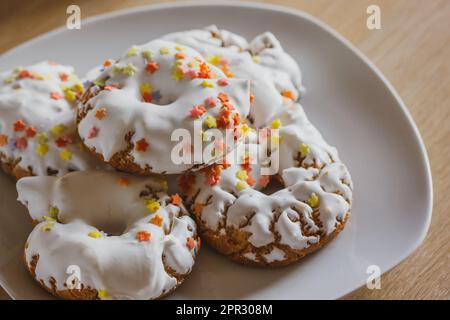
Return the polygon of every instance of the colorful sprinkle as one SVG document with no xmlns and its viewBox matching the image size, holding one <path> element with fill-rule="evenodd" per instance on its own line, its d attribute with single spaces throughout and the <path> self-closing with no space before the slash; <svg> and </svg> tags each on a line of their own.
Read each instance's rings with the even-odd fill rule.
<svg viewBox="0 0 450 320">
<path fill-rule="evenodd" d="M 246 189 L 247 189 L 248 185 L 247 183 L 242 181 L 238 181 L 236 184 L 236 188 L 238 191 L 242 191 Z"/>
<path fill-rule="evenodd" d="M 138 49 L 136 47 L 133 47 L 129 48 L 127 52 L 127 56 L 130 57 L 137 55 Z"/>
<path fill-rule="evenodd" d="M 217 126 L 217 122 L 216 118 L 215 118 L 211 116 L 207 116 L 204 121 L 205 125 L 209 127 L 207 128 L 216 128 Z"/>
<path fill-rule="evenodd" d="M 157 62 L 152 61 L 152 62 L 147 63 L 146 66 L 146 71 L 152 74 L 158 70 L 159 68 L 159 66 Z"/>
<path fill-rule="evenodd" d="M 306 157 L 310 152 L 310 148 L 307 144 L 303 143 L 301 143 L 299 147 L 299 151 L 302 158 Z"/>
<path fill-rule="evenodd" d="M 195 247 L 195 243 L 194 238 L 190 237 L 188 237 L 186 242 L 186 246 L 187 246 L 189 250 L 191 250 Z"/>
<path fill-rule="evenodd" d="M 57 92 L 54 91 L 50 93 L 50 98 L 54 100 L 58 100 L 61 99 L 61 95 Z"/>
<path fill-rule="evenodd" d="M 26 126 L 26 124 L 24 120 L 16 120 L 13 124 L 13 129 L 16 133 L 17 132 L 25 130 Z"/>
<path fill-rule="evenodd" d="M 281 92 L 281 95 L 284 97 L 288 98 L 292 100 L 296 100 L 296 97 L 294 93 L 290 90 L 285 90 Z"/>
<path fill-rule="evenodd" d="M 250 94 L 250 103 L 252 104 L 254 102 L 255 96 L 252 94 Z"/>
<path fill-rule="evenodd" d="M 100 232 L 96 230 L 92 231 L 91 230 L 88 234 L 89 237 L 97 239 L 98 238 L 102 238 L 103 236 L 104 235 Z"/>
<path fill-rule="evenodd" d="M 170 48 L 165 47 L 161 47 L 159 51 L 161 55 L 168 54 L 170 52 Z"/>
<path fill-rule="evenodd" d="M 177 194 L 172 195 L 170 200 L 172 204 L 179 206 L 182 202 L 182 198 L 180 197 L 178 193 L 175 193 Z"/>
<path fill-rule="evenodd" d="M 254 63 L 259 64 L 261 63 L 261 59 L 260 56 L 255 55 L 251 57 L 253 58 L 252 59 Z"/>
<path fill-rule="evenodd" d="M 68 101 L 70 102 L 75 101 L 75 100 L 77 96 L 75 92 L 71 90 L 67 89 L 68 90 L 64 90 L 64 98 Z"/>
<path fill-rule="evenodd" d="M 244 181 L 246 181 L 248 179 L 248 175 L 246 171 L 244 170 L 238 170 L 236 173 L 236 177 L 241 180 Z"/>
<path fill-rule="evenodd" d="M 270 180 L 270 176 L 266 175 L 262 175 L 259 180 L 259 184 L 263 187 L 265 187 L 269 184 Z"/>
<path fill-rule="evenodd" d="M 222 78 L 217 81 L 217 82 L 219 86 L 227 86 L 229 84 L 229 80 L 225 78 Z"/>
<path fill-rule="evenodd" d="M 111 66 L 114 62 L 114 61 L 110 59 L 106 59 L 105 61 L 104 59 L 103 66 L 105 68 Z"/>
<path fill-rule="evenodd" d="M 49 149 L 48 145 L 44 143 L 38 143 L 36 147 L 36 152 L 39 156 L 43 157 L 44 156 L 48 153 Z"/>
<path fill-rule="evenodd" d="M 160 215 L 156 215 L 150 219 L 150 223 L 156 225 L 160 227 L 163 225 L 163 219 Z"/>
<path fill-rule="evenodd" d="M 145 152 L 147 151 L 149 147 L 149 143 L 147 142 L 145 138 L 139 139 L 141 140 L 136 141 L 136 145 L 135 149 L 140 152 Z"/>
<path fill-rule="evenodd" d="M 154 56 L 154 52 L 150 50 L 146 50 L 141 53 L 141 54 L 143 58 L 149 61 L 152 60 L 153 56 Z"/>
<path fill-rule="evenodd" d="M 189 111 L 191 118 L 197 119 L 203 115 L 207 111 L 204 105 L 198 105 L 193 107 Z"/>
<path fill-rule="evenodd" d="M 157 200 L 153 199 L 147 199 L 149 200 L 145 200 L 146 209 L 152 213 L 153 213 L 157 212 L 160 208 L 160 204 Z"/>
<path fill-rule="evenodd" d="M 89 130 L 87 138 L 90 139 L 92 139 L 98 136 L 99 130 L 99 128 L 98 128 L 94 126 L 95 127 L 93 127 Z"/>
<path fill-rule="evenodd" d="M 64 73 L 65 72 L 60 72 L 59 75 L 60 80 L 63 82 L 67 81 L 69 77 L 68 74 Z"/>
<path fill-rule="evenodd" d="M 209 97 L 205 99 L 205 104 L 206 106 L 211 108 L 216 106 L 217 102 L 217 99 L 214 97 Z"/>
<path fill-rule="evenodd" d="M 100 120 L 104 119 L 107 115 L 107 110 L 104 108 L 101 108 L 97 109 L 95 113 L 95 117 L 99 120 Z"/>
<path fill-rule="evenodd" d="M 17 139 L 16 139 L 15 143 L 17 148 L 20 150 L 23 150 L 27 148 L 28 144 L 28 142 L 26 138 L 25 137 L 21 137 Z"/>
<path fill-rule="evenodd" d="M 205 88 L 213 88 L 214 86 L 215 85 L 211 82 L 206 80 L 203 80 L 201 84 L 202 87 Z"/>
<path fill-rule="evenodd" d="M 319 205 L 320 201 L 319 197 L 314 193 L 312 193 L 307 201 L 309 205 L 313 208 L 317 207 Z"/>
<path fill-rule="evenodd" d="M 222 103 L 229 102 L 229 97 L 227 93 L 222 92 L 220 93 L 219 93 L 217 97 Z"/>
<path fill-rule="evenodd" d="M 66 149 L 62 150 L 59 154 L 61 159 L 65 161 L 68 161 L 72 159 L 72 152 L 70 150 Z"/>
<path fill-rule="evenodd" d="M 147 231 L 144 230 L 142 231 L 137 232 L 136 237 L 136 239 L 140 242 L 146 242 L 150 241 L 151 237 L 151 233 Z"/>
<path fill-rule="evenodd" d="M 272 121 L 271 126 L 272 129 L 279 129 L 281 125 L 281 121 L 280 119 L 276 119 Z"/>
<path fill-rule="evenodd" d="M 179 52 L 178 51 L 175 55 L 175 59 L 182 59 L 186 58 L 186 54 Z"/>
<path fill-rule="evenodd" d="M 51 129 L 51 133 L 55 136 L 58 136 L 62 134 L 67 128 L 64 124 L 60 124 L 55 126 Z"/>
<path fill-rule="evenodd" d="M 97 289 L 98 298 L 102 300 L 106 300 L 111 298 L 110 297 L 106 290 L 102 289 Z"/>
</svg>

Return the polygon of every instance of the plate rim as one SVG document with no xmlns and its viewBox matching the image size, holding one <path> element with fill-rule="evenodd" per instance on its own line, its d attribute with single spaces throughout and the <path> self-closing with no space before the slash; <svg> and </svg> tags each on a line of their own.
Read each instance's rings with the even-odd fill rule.
<svg viewBox="0 0 450 320">
<path fill-rule="evenodd" d="M 308 13 L 296 8 L 283 5 L 244 1 L 232 2 L 221 0 L 212 3 L 204 0 L 177 2 L 159 3 L 120 9 L 105 13 L 88 17 L 82 20 L 82 26 L 121 16 L 132 15 L 138 13 L 162 10 L 174 8 L 197 7 L 240 7 L 270 11 L 286 14 L 305 20 L 319 27 L 332 36 L 358 57 L 382 83 L 395 100 L 397 105 L 399 106 L 406 121 L 412 130 L 415 142 L 419 147 L 421 164 L 425 173 L 426 191 L 426 220 L 423 226 L 419 237 L 416 238 L 401 255 L 391 261 L 381 275 L 383 275 L 401 263 L 415 251 L 423 242 L 427 234 L 431 224 L 433 205 L 433 186 L 431 169 L 429 159 L 425 145 L 419 129 L 414 120 L 409 110 L 396 90 L 390 82 L 372 61 L 353 44 L 337 31 L 323 21 Z M 0 59 L 13 55 L 17 51 L 22 50 L 38 42 L 64 32 L 67 31 L 66 26 L 61 26 L 36 36 L 9 49 L 0 55 Z M 350 289 L 345 289 L 346 292 L 339 294 L 336 299 L 344 297 L 364 286 L 363 284 Z M 0 277 L 0 285 L 11 299 L 15 299 L 8 289 L 3 286 L 3 277 Z"/>
</svg>

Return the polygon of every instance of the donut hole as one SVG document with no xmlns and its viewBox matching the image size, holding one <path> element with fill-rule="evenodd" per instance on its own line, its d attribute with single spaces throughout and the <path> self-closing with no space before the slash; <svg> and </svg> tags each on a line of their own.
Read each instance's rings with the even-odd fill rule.
<svg viewBox="0 0 450 320">
<path fill-rule="evenodd" d="M 94 218 L 92 221 L 86 221 L 88 224 L 107 234 L 109 236 L 119 236 L 126 232 L 127 226 L 127 225 L 124 221 L 120 221 L 112 219 L 110 219 L 106 221 L 105 222 L 103 218 L 101 221 Z"/>
</svg>

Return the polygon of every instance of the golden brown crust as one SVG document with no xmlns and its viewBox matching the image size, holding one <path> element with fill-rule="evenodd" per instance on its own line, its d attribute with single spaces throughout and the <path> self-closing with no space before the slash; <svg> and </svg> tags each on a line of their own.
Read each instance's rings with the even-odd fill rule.
<svg viewBox="0 0 450 320">
<path fill-rule="evenodd" d="M 81 289 L 75 289 L 57 290 L 56 281 L 52 276 L 49 280 L 51 287 L 47 286 L 43 280 L 44 279 L 37 279 L 36 274 L 36 268 L 39 261 L 39 255 L 33 255 L 31 260 L 28 264 L 26 256 L 26 251 L 28 244 L 26 243 L 25 247 L 24 256 L 24 260 L 26 267 L 33 279 L 39 283 L 43 288 L 54 296 L 61 299 L 70 300 L 99 300 L 98 292 L 95 288 L 86 287 L 81 283 Z M 163 293 L 158 297 L 153 300 L 155 300 L 163 298 L 167 296 L 177 289 L 184 281 L 186 277 L 191 273 L 189 272 L 182 275 L 178 274 L 164 263 L 166 270 L 169 274 L 177 279 L 177 284 L 168 291 Z"/>
<path fill-rule="evenodd" d="M 235 262 L 245 265 L 257 267 L 277 267 L 289 265 L 301 259 L 307 255 L 316 251 L 334 239 L 344 228 L 350 214 L 350 210 L 346 215 L 342 222 L 336 224 L 335 230 L 331 234 L 324 236 L 320 236 L 320 240 L 316 243 L 312 244 L 306 248 L 301 250 L 297 250 L 280 243 L 276 239 L 276 244 L 272 244 L 258 248 L 252 245 L 248 240 L 250 234 L 234 228 L 227 227 L 225 234 L 221 235 L 218 231 L 214 231 L 207 227 L 200 217 L 194 215 L 201 238 L 220 253 L 223 254 Z M 274 246 L 284 252 L 285 258 L 281 261 L 277 261 L 267 262 L 262 256 L 272 251 Z M 252 253 L 256 254 L 257 261 L 246 258 L 243 254 Z"/>
<path fill-rule="evenodd" d="M 12 177 L 16 178 L 17 180 L 23 177 L 29 176 L 33 176 L 34 175 L 32 171 L 30 169 L 26 169 L 22 168 L 19 164 L 20 164 L 21 158 L 18 159 L 8 158 L 2 153 L 0 151 L 0 168 L 7 174 Z"/>
</svg>

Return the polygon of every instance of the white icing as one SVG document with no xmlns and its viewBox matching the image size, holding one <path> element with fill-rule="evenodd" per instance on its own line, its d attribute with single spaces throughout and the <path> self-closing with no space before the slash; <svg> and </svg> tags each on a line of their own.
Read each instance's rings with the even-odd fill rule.
<svg viewBox="0 0 450 320">
<path fill-rule="evenodd" d="M 264 255 L 264 257 L 268 263 L 270 263 L 276 261 L 283 261 L 285 257 L 285 252 L 280 249 L 274 246 L 270 253 Z"/>
<path fill-rule="evenodd" d="M 278 173 L 286 187 L 269 195 L 260 191 L 261 183 L 238 191 L 237 184 L 239 180 L 235 173 L 242 168 L 238 165 L 233 165 L 221 172 L 220 181 L 210 188 L 205 187 L 207 178 L 204 170 L 196 175 L 196 179 L 188 200 L 196 204 L 203 204 L 200 217 L 207 227 L 213 230 L 230 227 L 249 233 L 248 241 L 256 248 L 272 245 L 283 244 L 297 250 L 302 250 L 319 241 L 323 236 L 330 235 L 349 213 L 351 207 L 353 186 L 350 175 L 343 163 L 339 160 L 336 149 L 328 145 L 313 125 L 309 122 L 300 105 L 294 105 L 277 114 L 273 119 L 281 119 L 279 134 L 281 138 L 280 149 L 280 165 Z M 261 158 L 258 163 L 251 165 L 251 173 L 256 181 L 260 181 Z M 278 250 L 265 257 L 267 261 L 285 260 Z M 298 147 L 302 144 L 307 144 L 310 152 L 301 158 Z M 318 203 L 311 205 L 310 200 L 313 195 L 318 198 Z M 250 150 L 256 149 L 256 144 L 249 143 Z M 275 233 L 279 235 L 279 240 L 276 240 Z"/>
<path fill-rule="evenodd" d="M 30 170 L 35 175 L 48 175 L 51 168 L 58 175 L 63 175 L 69 171 L 93 169 L 101 166 L 90 154 L 84 150 L 76 132 L 75 121 L 75 101 L 69 101 L 65 99 L 64 88 L 69 88 L 79 82 L 71 67 L 48 62 L 42 62 L 28 67 L 0 73 L 0 153 L 5 157 L 2 161 L 15 159 L 20 161 L 17 165 L 26 170 Z M 19 120 L 23 120 L 26 127 L 18 132 L 13 129 L 13 124 Z M 34 79 L 27 77 L 18 77 L 20 72 L 28 71 L 40 79 Z M 66 137 L 71 139 L 69 144 L 57 146 L 57 140 Z M 64 125 L 64 130 L 58 134 L 52 133 L 52 128 L 58 125 Z M 49 149 L 42 156 L 38 154 L 37 148 L 43 144 Z M 35 129 L 35 135 L 26 137 L 26 130 L 31 127 Z M 69 160 L 62 160 L 61 151 L 71 156 Z M 50 95 L 52 92 L 60 96 L 59 100 L 52 99 Z M 27 147 L 17 147 L 17 141 L 25 143 Z M 68 80 L 62 81 L 60 75 L 66 75 Z"/>
<path fill-rule="evenodd" d="M 143 45 L 134 47 L 135 55 L 126 54 L 100 74 L 99 79 L 106 79 L 106 86 L 116 86 L 121 89 L 111 91 L 105 90 L 98 92 L 99 86 L 93 86 L 90 91 L 98 94 L 80 106 L 81 112 L 86 108 L 92 108 L 79 123 L 78 130 L 85 145 L 99 153 L 108 161 L 118 152 L 126 150 L 127 144 L 125 137 L 129 132 L 134 132 L 131 141 L 134 146 L 143 138 L 149 144 L 148 150 L 140 151 L 133 147 L 129 154 L 134 158 L 134 163 L 146 170 L 156 173 L 179 173 L 187 170 L 199 163 L 176 164 L 171 157 L 171 150 L 180 142 L 171 140 L 171 135 L 175 129 L 186 129 L 191 135 L 190 144 L 194 136 L 194 120 L 203 122 L 207 117 L 218 118 L 221 110 L 219 101 L 215 107 L 206 107 L 206 112 L 196 120 L 189 114 L 192 107 L 205 103 L 206 98 L 212 97 L 216 98 L 219 93 L 226 93 L 235 109 L 234 113 L 240 114 L 241 119 L 245 119 L 249 111 L 249 94 L 248 81 L 243 79 L 226 79 L 228 85 L 220 85 L 220 81 L 226 77 L 220 69 L 208 64 L 216 77 L 212 79 L 195 78 L 191 80 L 187 75 L 178 81 L 173 79 L 173 69 L 178 60 L 186 70 L 197 70 L 199 66 L 188 67 L 189 63 L 205 62 L 198 52 L 188 47 L 161 40 L 155 40 Z M 141 84 L 151 84 L 153 92 L 159 99 L 153 98 L 152 102 L 144 102 L 140 89 Z M 136 72 L 128 76 L 114 72 L 118 66 L 126 66 L 131 64 L 136 68 Z M 146 71 L 147 62 L 158 63 L 159 69 L 153 73 Z M 96 116 L 97 109 L 106 109 L 107 115 L 100 121 Z M 99 129 L 96 137 L 88 138 L 93 127 Z M 154 56 L 150 59 L 143 57 L 143 52 L 152 51 Z M 202 87 L 204 81 L 213 84 L 214 88 Z M 198 149 L 194 150 L 198 160 L 202 150 Z M 181 59 L 176 60 L 176 53 L 186 55 Z M 167 53 L 160 53 L 161 48 L 167 49 Z M 230 145 L 224 153 L 231 151 Z M 211 142 L 203 142 L 204 147 Z M 210 161 L 216 161 L 217 157 Z"/>
<path fill-rule="evenodd" d="M 292 91 L 296 99 L 302 94 L 301 73 L 299 68 L 294 59 L 285 52 L 279 42 L 273 34 L 269 32 L 264 33 L 256 37 L 249 43 L 242 37 L 225 30 L 212 26 L 202 29 L 178 32 L 163 36 L 164 39 L 190 46 L 198 51 L 210 61 L 212 56 L 218 58 L 220 67 L 220 59 L 227 61 L 230 70 L 236 77 L 251 80 L 251 90 L 255 98 L 250 110 L 250 115 L 254 120 L 254 127 L 264 126 L 272 116 L 293 101 L 284 97 L 280 94 L 286 90 Z"/>
<path fill-rule="evenodd" d="M 110 298 L 119 299 L 153 299 L 174 288 L 178 283 L 176 278 L 172 276 L 165 270 L 163 262 L 179 275 L 186 275 L 192 269 L 197 251 L 196 227 L 194 221 L 188 216 L 184 206 L 170 203 L 163 180 L 151 177 L 138 177 L 122 173 L 91 171 L 70 173 L 62 177 L 29 177 L 20 179 L 17 184 L 18 200 L 27 206 L 31 217 L 35 220 L 41 221 L 30 234 L 25 254 L 29 265 L 34 255 L 40 255 L 36 269 L 36 278 L 43 281 L 47 287 L 51 287 L 50 278 L 55 278 L 57 290 L 65 290 L 64 284 L 68 276 L 65 271 L 69 265 L 76 265 L 80 267 L 82 284 L 86 287 L 105 290 Z M 50 206 L 59 208 L 58 221 L 42 221 Z M 156 198 L 160 204 L 159 210 L 153 213 L 146 209 L 145 199 Z M 136 237 L 137 232 L 145 230 L 151 234 L 150 242 L 139 242 Z M 92 238 L 87 233 L 95 231 L 115 233 L 99 238 Z M 161 227 L 148 221 L 158 215 L 163 219 Z M 189 237 L 194 239 L 194 247 L 189 249 L 186 242 Z M 55 223 L 51 231 L 44 231 L 43 227 L 49 223 Z M 125 178 L 129 185 L 124 185 L 118 182 Z"/>
</svg>

